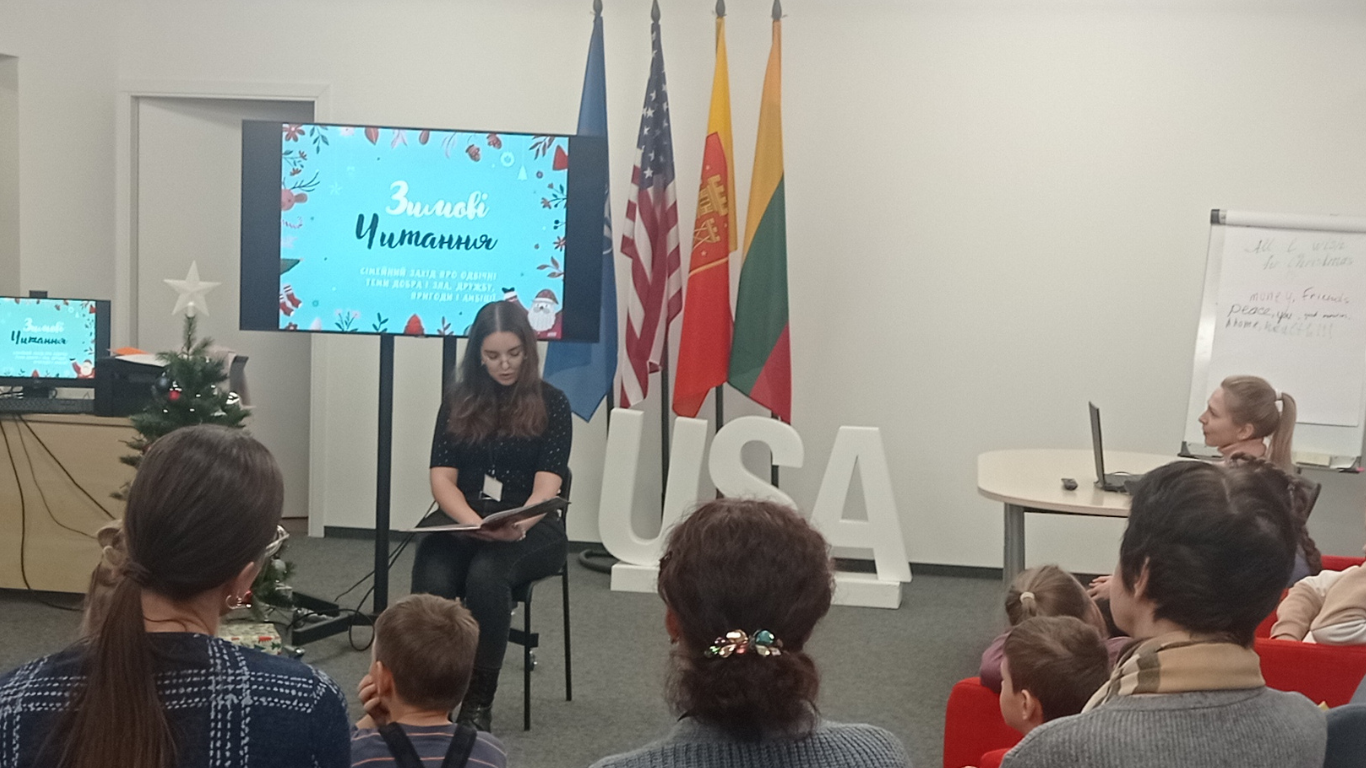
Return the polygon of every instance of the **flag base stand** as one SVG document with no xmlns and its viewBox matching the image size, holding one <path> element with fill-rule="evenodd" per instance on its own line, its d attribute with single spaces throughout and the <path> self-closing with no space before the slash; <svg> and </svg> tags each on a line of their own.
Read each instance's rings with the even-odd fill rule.
<svg viewBox="0 0 1366 768">
<path fill-rule="evenodd" d="M 611 573 L 614 566 L 618 561 L 612 554 L 604 549 L 595 548 L 582 550 L 577 557 L 579 564 L 586 569 L 601 573 Z"/>
</svg>

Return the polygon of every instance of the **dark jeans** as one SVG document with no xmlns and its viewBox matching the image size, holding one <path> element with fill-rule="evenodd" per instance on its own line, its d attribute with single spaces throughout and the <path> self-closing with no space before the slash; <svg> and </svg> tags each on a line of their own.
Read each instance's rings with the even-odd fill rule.
<svg viewBox="0 0 1366 768">
<path fill-rule="evenodd" d="M 411 591 L 461 599 L 479 623 L 480 635 L 475 661 L 476 668 L 501 668 L 506 649 L 513 605 L 511 591 L 514 586 L 556 573 L 566 560 L 567 538 L 563 522 L 553 513 L 528 530 L 525 540 L 514 542 L 490 542 L 459 534 L 443 533 L 424 534 L 418 546 L 413 567 Z"/>
</svg>

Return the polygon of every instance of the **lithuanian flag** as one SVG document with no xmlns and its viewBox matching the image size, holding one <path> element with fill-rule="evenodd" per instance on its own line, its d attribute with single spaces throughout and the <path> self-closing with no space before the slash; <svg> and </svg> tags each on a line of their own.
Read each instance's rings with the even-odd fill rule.
<svg viewBox="0 0 1366 768">
<path fill-rule="evenodd" d="M 747 214 L 743 264 L 737 295 L 728 380 L 732 385 L 788 423 L 791 419 L 791 358 L 790 354 L 783 159 L 781 116 L 781 5 L 775 0 L 773 7 L 772 45 L 762 93 L 757 142 Z"/>
<path fill-rule="evenodd" d="M 733 200 L 734 181 L 730 105 L 724 26 L 725 0 L 718 0 L 716 26 L 716 63 L 687 284 L 672 410 L 680 416 L 695 417 L 710 391 L 726 382 L 731 351 L 732 319 L 730 299 L 730 253 L 735 250 L 737 238 Z"/>
</svg>

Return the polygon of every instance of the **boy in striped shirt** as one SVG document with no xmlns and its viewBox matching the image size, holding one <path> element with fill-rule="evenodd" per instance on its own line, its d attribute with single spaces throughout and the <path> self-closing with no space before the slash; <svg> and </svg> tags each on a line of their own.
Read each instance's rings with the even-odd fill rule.
<svg viewBox="0 0 1366 768">
<path fill-rule="evenodd" d="M 457 601 L 422 594 L 406 597 L 384 610 L 375 625 L 371 668 L 360 684 L 359 693 L 367 714 L 356 725 L 352 739 L 352 765 L 368 768 L 465 768 L 506 768 L 506 751 L 493 735 L 453 724 L 448 714 L 462 699 L 470 678 L 480 628 L 468 610 Z"/>
</svg>

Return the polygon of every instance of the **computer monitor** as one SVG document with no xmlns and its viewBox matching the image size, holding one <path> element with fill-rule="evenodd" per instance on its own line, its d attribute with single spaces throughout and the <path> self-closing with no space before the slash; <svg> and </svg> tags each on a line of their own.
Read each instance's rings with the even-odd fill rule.
<svg viewBox="0 0 1366 768">
<path fill-rule="evenodd" d="M 603 136 L 330 124 L 295 124 L 248 120 L 242 126 L 240 326 L 242 330 L 465 336 L 481 306 L 503 299 L 523 308 L 539 339 L 597 341 L 603 277 L 607 143 Z"/>
<path fill-rule="evenodd" d="M 1088 403 L 1089 408 L 1095 469 L 1098 483 L 1104 483 L 1106 474 L 1104 469 L 1103 448 L 1103 443 L 1101 429 L 1100 413 L 1098 407 L 1093 403 Z"/>
<path fill-rule="evenodd" d="M 0 296 L 0 387 L 52 388 L 61 387 L 93 388 L 95 384 L 95 361 L 110 354 L 110 302 L 106 300 L 65 298 L 43 298 Z"/>
</svg>

